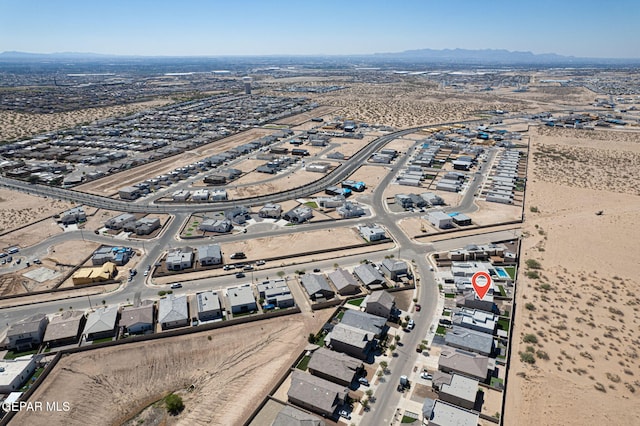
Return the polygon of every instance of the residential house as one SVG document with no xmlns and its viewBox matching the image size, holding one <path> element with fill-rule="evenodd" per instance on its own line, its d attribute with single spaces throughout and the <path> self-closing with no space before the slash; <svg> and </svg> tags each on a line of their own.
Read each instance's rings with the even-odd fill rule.
<svg viewBox="0 0 640 426">
<path fill-rule="evenodd" d="M 77 344 L 81 338 L 82 332 L 86 322 L 86 318 L 83 312 L 79 311 L 66 311 L 59 315 L 55 315 L 50 321 L 47 327 L 44 335 L 43 342 L 49 347 Z"/>
<path fill-rule="evenodd" d="M 247 285 L 236 287 L 229 287 L 227 290 L 227 296 L 229 300 L 229 305 L 232 313 L 235 314 L 245 313 L 257 311 L 257 304 L 251 287 L 248 283 Z"/>
<path fill-rule="evenodd" d="M 475 378 L 482 382 L 486 381 L 495 367 L 495 360 L 486 356 L 453 348 L 448 346 L 444 346 L 441 351 L 438 363 L 439 369 L 446 373 L 458 373 L 465 376 Z"/>
<path fill-rule="evenodd" d="M 349 390 L 344 387 L 313 375 L 299 371 L 293 371 L 291 375 L 291 384 L 287 394 L 289 402 L 307 410 L 320 414 L 324 416 L 332 417 L 339 406 L 344 404 L 348 394 Z"/>
<path fill-rule="evenodd" d="M 339 352 L 332 351 L 326 348 L 320 348 L 314 351 L 308 364 L 308 371 L 313 375 L 325 379 L 343 386 L 350 387 L 355 378 L 360 374 L 364 367 L 362 361 Z"/>
<path fill-rule="evenodd" d="M 452 309 L 451 319 L 454 325 L 489 334 L 491 335 L 495 333 L 498 317 L 496 314 L 480 310 L 466 308 L 456 308 Z"/>
<path fill-rule="evenodd" d="M 358 217 L 362 216 L 366 214 L 365 210 L 359 205 L 353 202 L 347 201 L 336 209 L 336 213 L 337 212 L 341 218 L 349 218 Z"/>
<path fill-rule="evenodd" d="M 445 204 L 443 198 L 442 198 L 436 194 L 431 192 L 426 192 L 419 195 L 430 205 L 433 206 L 439 205 L 443 205 Z"/>
<path fill-rule="evenodd" d="M 375 291 L 368 295 L 363 302 L 363 304 L 366 302 L 365 312 L 385 318 L 389 318 L 395 307 L 395 297 L 383 290 Z"/>
<path fill-rule="evenodd" d="M 68 210 L 62 213 L 59 220 L 62 224 L 67 225 L 86 221 L 86 215 L 82 207 L 75 207 Z"/>
<path fill-rule="evenodd" d="M 313 211 L 309 206 L 301 205 L 289 211 L 283 215 L 283 219 L 293 223 L 302 223 L 308 220 L 313 217 Z"/>
<path fill-rule="evenodd" d="M 272 304 L 282 309 L 295 306 L 295 302 L 288 286 L 284 280 L 280 279 L 265 281 L 257 285 L 259 296 L 263 300 L 265 304 Z"/>
<path fill-rule="evenodd" d="M 202 231 L 207 232 L 225 233 L 230 232 L 233 228 L 232 221 L 225 219 L 217 219 L 209 218 L 202 221 L 199 226 L 198 229 Z"/>
<path fill-rule="evenodd" d="M 346 309 L 340 322 L 343 324 L 358 328 L 368 332 L 373 333 L 375 338 L 380 338 L 387 334 L 388 328 L 386 324 L 386 318 L 360 311 L 351 309 Z"/>
<path fill-rule="evenodd" d="M 446 374 L 438 373 L 438 380 L 436 381 L 436 375 L 434 374 L 433 386 L 438 392 L 439 399 L 467 409 L 473 409 L 476 401 L 479 384 L 479 380 L 458 374 Z"/>
<path fill-rule="evenodd" d="M 278 204 L 267 203 L 260 209 L 258 213 L 259 217 L 264 218 L 270 218 L 279 219 L 282 214 L 282 207 Z"/>
<path fill-rule="evenodd" d="M 354 268 L 354 273 L 357 277 L 364 285 L 368 287 L 375 286 L 380 286 L 386 282 L 384 278 L 377 269 L 371 265 L 371 264 L 368 263 L 359 265 Z"/>
<path fill-rule="evenodd" d="M 9 329 L 5 340 L 7 349 L 19 352 L 36 348 L 42 343 L 46 328 L 49 321 L 46 315 L 38 313 L 21 320 L 11 325 Z"/>
<path fill-rule="evenodd" d="M 123 229 L 126 224 L 130 222 L 134 222 L 136 220 L 136 216 L 132 214 L 128 213 L 123 213 L 109 219 L 105 223 L 105 227 L 111 229 L 118 230 Z"/>
<path fill-rule="evenodd" d="M 185 247 L 183 248 L 178 248 L 173 250 L 168 253 L 165 262 L 166 266 L 168 270 L 178 271 L 192 267 L 194 254 L 192 247 Z"/>
<path fill-rule="evenodd" d="M 129 222 L 124 226 L 124 230 L 129 232 L 133 232 L 137 235 L 148 235 L 157 229 L 161 228 L 161 223 L 159 218 L 144 217 L 139 219 L 134 222 Z"/>
<path fill-rule="evenodd" d="M 360 291 L 360 287 L 358 283 L 352 274 L 347 271 L 343 269 L 339 268 L 334 271 L 327 274 L 333 285 L 338 291 L 339 295 L 344 295 L 355 294 Z"/>
<path fill-rule="evenodd" d="M 402 277 L 406 277 L 408 274 L 408 266 L 406 262 L 399 260 L 395 260 L 387 258 L 382 261 L 381 266 L 381 270 L 384 275 L 388 278 L 394 281 L 398 281 Z"/>
<path fill-rule="evenodd" d="M 309 413 L 293 407 L 289 405 L 285 405 L 278 413 L 271 426 L 326 426 L 325 422 L 319 418 Z"/>
<path fill-rule="evenodd" d="M 88 314 L 83 333 L 87 341 L 96 340 L 115 336 L 117 330 L 116 326 L 119 312 L 119 307 L 116 305 L 112 306 L 99 308 Z"/>
<path fill-rule="evenodd" d="M 19 390 L 32 375 L 36 368 L 36 359 L 33 354 L 12 359 L 4 359 L 0 360 L 0 394 L 7 394 Z"/>
<path fill-rule="evenodd" d="M 117 275 L 117 269 L 115 263 L 111 262 L 105 262 L 101 267 L 87 268 L 79 268 L 72 276 L 72 281 L 74 285 L 78 285 L 96 283 L 110 281 Z"/>
<path fill-rule="evenodd" d="M 206 291 L 196 294 L 198 321 L 206 321 L 218 319 L 222 317 L 222 307 L 217 293 L 212 291 Z"/>
<path fill-rule="evenodd" d="M 210 244 L 205 246 L 197 248 L 198 257 L 198 261 L 201 266 L 214 265 L 222 264 L 222 255 L 220 247 L 218 244 Z"/>
<path fill-rule="evenodd" d="M 224 201 L 228 199 L 227 192 L 226 190 L 222 189 L 213 189 L 215 190 L 211 190 L 209 196 L 212 201 Z"/>
<path fill-rule="evenodd" d="M 359 359 L 366 360 L 375 349 L 376 345 L 374 333 L 369 332 L 356 327 L 351 326 L 341 323 L 333 327 L 332 331 L 328 333 L 325 339 L 325 343 L 335 350 Z"/>
<path fill-rule="evenodd" d="M 191 198 L 194 201 L 207 201 L 209 198 L 209 190 L 207 189 L 198 189 L 192 193 Z"/>
<path fill-rule="evenodd" d="M 450 329 L 448 330 L 445 336 L 445 343 L 452 347 L 478 353 L 482 355 L 489 356 L 492 354 L 494 347 L 494 340 L 493 335 L 461 327 L 455 325 Z"/>
<path fill-rule="evenodd" d="M 371 224 L 372 225 L 359 226 L 358 229 L 360 234 L 366 241 L 370 242 L 382 240 L 387 239 L 384 229 L 377 225 Z"/>
<path fill-rule="evenodd" d="M 432 211 L 427 216 L 428 221 L 435 227 L 441 229 L 445 229 L 453 227 L 452 222 L 452 217 L 442 211 Z"/>
<path fill-rule="evenodd" d="M 136 187 L 132 186 L 128 186 L 128 187 L 121 188 L 119 191 L 119 195 L 120 199 L 127 200 L 134 200 L 140 197 L 142 194 L 140 189 Z"/>
<path fill-rule="evenodd" d="M 124 328 L 127 333 L 132 334 L 145 334 L 154 331 L 154 315 L 155 305 L 151 303 L 135 306 L 137 307 L 129 306 L 123 308 L 121 314 L 121 318 L 119 322 L 119 326 Z"/>
<path fill-rule="evenodd" d="M 474 290 L 469 290 L 471 291 L 466 291 L 461 295 L 456 296 L 456 306 L 459 307 L 467 307 L 465 308 L 480 310 L 488 312 L 492 312 L 498 314 L 499 310 L 497 306 L 493 300 L 493 295 L 488 293 L 484 299 L 479 299 Z"/>
<path fill-rule="evenodd" d="M 190 196 L 191 195 L 190 191 L 186 190 L 178 190 L 172 193 L 172 197 L 173 201 L 177 201 L 182 202 L 186 201 Z"/>
<path fill-rule="evenodd" d="M 428 421 L 429 426 L 477 426 L 479 423 L 479 414 L 465 409 L 441 400 L 435 400 L 426 398 L 422 408 L 424 421 Z"/>
<path fill-rule="evenodd" d="M 135 254 L 131 248 L 127 247 L 117 247 L 103 246 L 94 251 L 92 258 L 92 264 L 95 266 L 101 266 L 108 262 L 114 263 L 116 265 L 121 266 L 126 264 L 134 254 Z"/>
<path fill-rule="evenodd" d="M 159 299 L 158 320 L 163 330 L 185 326 L 189 325 L 189 320 L 188 301 L 186 295 L 178 296 L 170 293 L 167 297 Z"/>
<path fill-rule="evenodd" d="M 311 299 L 315 301 L 315 300 L 320 298 L 325 299 L 329 299 L 333 298 L 335 294 L 324 275 L 318 274 L 306 274 L 301 276 L 300 280 L 302 285 Z"/>
</svg>

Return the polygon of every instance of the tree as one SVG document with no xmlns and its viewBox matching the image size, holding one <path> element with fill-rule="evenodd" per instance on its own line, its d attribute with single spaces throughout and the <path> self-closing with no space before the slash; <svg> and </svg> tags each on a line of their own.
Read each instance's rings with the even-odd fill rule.
<svg viewBox="0 0 640 426">
<path fill-rule="evenodd" d="M 314 333 L 310 333 L 308 337 L 308 342 L 312 344 L 315 344 L 316 340 Z"/>
<path fill-rule="evenodd" d="M 388 367 L 388 363 L 385 361 L 381 361 L 380 364 L 379 364 L 382 369 L 382 370 L 386 371 Z"/>
<path fill-rule="evenodd" d="M 168 395 L 165 399 L 165 403 L 167 410 L 170 414 L 175 415 L 179 414 L 184 408 L 184 404 L 182 398 L 178 395 L 172 393 Z"/>
<path fill-rule="evenodd" d="M 393 354 L 394 350 L 395 352 L 396 347 L 396 346 L 397 345 L 393 344 L 389 346 L 389 348 Z"/>
<path fill-rule="evenodd" d="M 366 394 L 368 398 L 371 398 L 372 394 L 373 396 L 373 391 L 370 389 L 366 389 L 368 390 L 364 393 Z"/>
<path fill-rule="evenodd" d="M 361 404 L 364 409 L 367 410 L 369 405 L 369 401 L 368 399 L 364 399 L 360 401 Z"/>
<path fill-rule="evenodd" d="M 400 335 L 396 334 L 394 338 L 396 342 L 399 342 L 401 339 Z"/>
<path fill-rule="evenodd" d="M 283 271 L 278 271 L 277 275 L 281 278 L 285 275 L 285 272 Z"/>
</svg>

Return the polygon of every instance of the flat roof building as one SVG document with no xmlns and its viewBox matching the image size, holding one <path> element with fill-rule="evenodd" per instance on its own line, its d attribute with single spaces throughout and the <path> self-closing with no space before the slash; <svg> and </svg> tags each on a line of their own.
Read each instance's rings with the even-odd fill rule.
<svg viewBox="0 0 640 426">
<path fill-rule="evenodd" d="M 6 359 L 0 360 L 0 393 L 7 394 L 18 390 L 29 378 L 35 370 L 36 363 L 33 355 L 28 355 L 12 359 L 14 360 Z"/>
</svg>

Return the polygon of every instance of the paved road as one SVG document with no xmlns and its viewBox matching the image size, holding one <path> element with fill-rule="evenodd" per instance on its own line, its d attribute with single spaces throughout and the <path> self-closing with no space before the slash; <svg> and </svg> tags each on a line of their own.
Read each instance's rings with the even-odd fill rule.
<svg viewBox="0 0 640 426">
<path fill-rule="evenodd" d="M 418 279 L 419 299 L 423 310 L 413 315 L 416 325 L 413 331 L 404 336 L 401 347 L 397 351 L 399 355 L 390 365 L 391 372 L 376 393 L 376 401 L 362 420 L 362 425 L 373 425 L 384 424 L 392 419 L 402 395 L 394 390 L 401 375 L 410 373 L 419 355 L 414 349 L 425 337 L 433 321 L 440 314 L 436 310 L 439 294 L 434 274 L 427 261 L 427 255 L 437 250 L 450 250 L 473 242 L 479 244 L 496 240 L 512 238 L 513 231 L 496 233 L 426 244 L 413 241 L 397 225 L 398 220 L 412 214 L 405 212 L 395 213 L 388 211 L 383 195 L 384 191 L 400 169 L 405 165 L 413 148 L 391 166 L 391 170 L 377 185 L 372 197 L 373 218 L 342 220 L 340 226 L 364 222 L 375 221 L 384 226 L 396 243 L 396 248 L 390 251 L 344 257 L 338 260 L 341 266 L 355 265 L 364 259 L 378 262 L 391 253 L 410 262 Z M 142 271 L 145 266 L 156 261 L 167 247 L 185 244 L 176 240 L 176 235 L 191 212 L 210 211 L 214 208 L 223 208 L 240 202 L 183 205 L 173 204 L 169 206 L 126 202 L 64 189 L 46 187 L 0 178 L 0 184 L 35 194 L 71 200 L 96 207 L 114 210 L 141 212 L 170 212 L 175 216 L 158 239 L 151 242 L 127 241 L 127 245 L 148 250 L 139 267 L 139 273 L 132 281 L 113 293 L 100 296 L 97 301 L 83 296 L 69 300 L 48 302 L 36 305 L 4 309 L 0 312 L 0 322 L 11 323 L 37 312 L 55 312 L 61 309 L 87 309 L 102 304 L 102 299 L 108 305 L 131 302 L 137 299 L 156 298 L 158 290 L 167 287 L 147 286 Z M 408 129 L 380 137 L 332 172 L 315 182 L 297 189 L 277 194 L 272 194 L 241 201 L 247 204 L 274 202 L 311 195 L 348 177 L 375 152 L 392 140 L 415 131 Z M 208 289 L 219 289 L 253 280 L 258 281 L 275 276 L 281 268 L 256 270 L 246 279 L 237 279 L 232 275 L 185 282 L 183 288 L 174 292 L 177 294 L 186 294 Z M 271 229 L 213 238 L 215 242 L 227 242 L 335 227 L 335 222 L 300 225 L 283 229 Z M 477 209 L 474 203 L 475 194 L 482 182 L 482 175 L 491 164 L 496 151 L 490 150 L 488 161 L 480 165 L 480 172 L 471 178 L 466 191 L 459 205 L 447 207 L 446 211 L 470 212 Z M 79 230 L 55 236 L 21 252 L 22 256 L 42 256 L 49 246 L 70 239 L 77 239 Z M 335 259 L 293 266 L 285 273 L 290 274 L 297 268 L 332 270 Z M 113 238 L 84 233 L 83 238 L 105 244 L 114 244 Z M 192 246 L 208 244 L 212 241 L 205 241 Z"/>
</svg>

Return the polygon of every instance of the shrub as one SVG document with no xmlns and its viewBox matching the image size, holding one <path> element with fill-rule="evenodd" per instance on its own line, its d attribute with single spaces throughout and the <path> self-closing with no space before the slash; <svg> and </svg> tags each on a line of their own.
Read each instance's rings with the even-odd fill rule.
<svg viewBox="0 0 640 426">
<path fill-rule="evenodd" d="M 538 343 L 538 340 L 536 335 L 534 334 L 526 334 L 523 338 L 523 342 L 526 343 L 531 343 L 535 344 Z"/>
<path fill-rule="evenodd" d="M 536 352 L 536 356 L 540 359 L 545 360 L 549 360 L 549 356 L 545 351 L 539 350 Z"/>
<path fill-rule="evenodd" d="M 540 211 L 539 210 L 536 206 L 532 206 L 531 205 L 530 210 L 532 213 L 536 213 Z"/>
<path fill-rule="evenodd" d="M 541 263 L 534 259 L 529 259 L 525 261 L 527 267 L 531 269 L 542 269 Z"/>
<path fill-rule="evenodd" d="M 536 309 L 534 304 L 530 302 L 529 302 L 525 304 L 525 309 L 532 311 L 535 311 Z"/>
<path fill-rule="evenodd" d="M 534 364 L 535 362 L 535 358 L 533 354 L 528 352 L 520 352 L 520 360 L 525 363 L 530 364 Z"/>
<path fill-rule="evenodd" d="M 184 404 L 182 398 L 175 394 L 169 394 L 165 399 L 165 403 L 167 410 L 170 414 L 175 415 L 179 414 L 184 408 Z"/>
<path fill-rule="evenodd" d="M 540 274 L 536 271 L 534 270 L 530 270 L 525 273 L 526 276 L 531 279 L 538 279 L 540 278 Z"/>
</svg>

